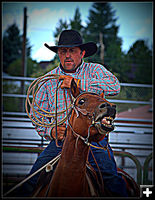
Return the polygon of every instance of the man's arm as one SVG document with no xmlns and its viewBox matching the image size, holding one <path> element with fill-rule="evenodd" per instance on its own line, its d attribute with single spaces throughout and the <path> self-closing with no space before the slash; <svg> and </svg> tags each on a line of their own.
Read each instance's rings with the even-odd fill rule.
<svg viewBox="0 0 155 200">
<path fill-rule="evenodd" d="M 104 91 L 105 96 L 117 95 L 120 91 L 120 84 L 117 78 L 109 71 L 103 66 L 99 64 L 97 64 L 91 69 L 91 78 L 86 78 L 81 80 L 81 89 L 88 91 L 93 92 L 100 94 Z"/>
</svg>

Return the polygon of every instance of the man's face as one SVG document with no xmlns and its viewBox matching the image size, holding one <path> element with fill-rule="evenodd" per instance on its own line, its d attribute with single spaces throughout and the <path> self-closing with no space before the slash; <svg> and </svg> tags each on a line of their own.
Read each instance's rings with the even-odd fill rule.
<svg viewBox="0 0 155 200">
<path fill-rule="evenodd" d="M 73 47 L 69 48 L 64 47 L 60 47 L 58 50 L 58 54 L 60 61 L 62 65 L 65 70 L 70 70 L 72 71 L 76 69 L 77 67 L 81 62 L 81 61 L 85 54 L 85 51 L 80 51 L 82 50 L 78 47 Z"/>
</svg>

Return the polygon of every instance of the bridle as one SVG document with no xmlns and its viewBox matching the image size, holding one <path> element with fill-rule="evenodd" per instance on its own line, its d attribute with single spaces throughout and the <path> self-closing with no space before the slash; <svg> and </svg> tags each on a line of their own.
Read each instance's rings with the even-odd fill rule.
<svg viewBox="0 0 155 200">
<path fill-rule="evenodd" d="M 74 136 L 77 137 L 77 142 L 79 138 L 88 146 L 91 146 L 95 148 L 101 149 L 108 150 L 108 145 L 107 147 L 108 143 L 105 148 L 99 144 L 100 146 L 100 147 L 93 145 L 88 141 L 90 136 L 90 129 L 91 127 L 95 127 L 95 123 L 96 124 L 100 122 L 95 122 L 95 115 L 94 111 L 93 113 L 88 112 L 86 109 L 82 109 L 76 105 L 75 104 L 77 100 L 78 100 L 81 95 L 86 94 L 90 94 L 99 96 L 98 94 L 91 92 L 84 92 L 80 93 L 75 99 L 72 95 L 69 94 L 69 96 L 71 100 L 72 104 L 70 112 L 68 114 L 67 106 L 67 102 L 65 93 L 64 91 L 64 96 L 66 104 L 67 119 L 69 127 L 70 127 Z M 90 126 L 88 128 L 88 133 L 86 138 L 81 136 L 80 134 L 75 131 L 69 121 L 69 118 L 71 114 L 72 110 L 74 110 L 77 116 L 77 118 L 79 117 L 80 113 L 84 116 L 87 116 L 91 122 Z M 107 136 L 108 136 L 109 132 L 108 131 L 105 135 L 104 133 L 104 137 Z"/>
</svg>

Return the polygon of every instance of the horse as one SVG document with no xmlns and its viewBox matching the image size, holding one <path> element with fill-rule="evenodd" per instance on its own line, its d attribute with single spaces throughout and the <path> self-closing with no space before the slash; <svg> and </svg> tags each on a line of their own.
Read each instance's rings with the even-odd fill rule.
<svg viewBox="0 0 155 200">
<path fill-rule="evenodd" d="M 114 129 L 113 121 L 114 121 L 116 113 L 116 106 L 105 99 L 103 94 L 101 95 L 89 92 L 81 92 L 77 86 L 73 78 L 70 91 L 72 96 L 74 100 L 72 104 L 72 109 L 68 116 L 68 123 L 66 135 L 62 149 L 61 156 L 54 171 L 55 172 L 42 172 L 39 179 L 37 186 L 33 194 L 33 197 L 83 197 L 112 196 L 109 191 L 107 194 L 106 192 L 103 181 L 99 180 L 99 179 L 95 171 L 88 163 L 88 155 L 92 141 L 97 143 L 102 140 L 103 140 L 106 135 Z M 127 184 L 128 195 L 137 196 L 139 195 L 139 190 L 138 186 L 134 180 L 126 173 L 122 170 L 118 169 Z"/>
</svg>

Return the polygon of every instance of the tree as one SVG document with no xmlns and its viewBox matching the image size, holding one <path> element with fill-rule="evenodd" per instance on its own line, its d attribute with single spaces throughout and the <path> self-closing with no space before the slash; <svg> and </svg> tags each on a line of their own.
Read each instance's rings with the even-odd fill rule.
<svg viewBox="0 0 155 200">
<path fill-rule="evenodd" d="M 62 19 L 59 20 L 58 25 L 56 28 L 56 31 L 54 32 L 54 36 L 56 40 L 56 44 L 58 41 L 58 37 L 60 33 L 64 30 L 68 29 L 72 29 L 76 30 L 80 32 L 82 32 L 82 29 L 83 27 L 81 23 L 81 15 L 79 9 L 80 8 L 76 8 L 75 13 L 72 21 L 72 18 L 69 22 L 68 24 L 66 20 L 63 21 Z"/>
<path fill-rule="evenodd" d="M 34 78 L 45 75 L 47 73 L 57 67 L 59 63 L 59 61 L 56 57 L 55 59 L 53 59 L 49 65 L 44 69 L 41 68 L 41 69 L 34 71 L 35 72 L 31 74 L 31 77 L 36 77 Z"/>
<path fill-rule="evenodd" d="M 83 27 L 81 23 L 81 15 L 79 9 L 80 8 L 76 8 L 75 13 L 73 20 L 70 20 L 70 25 L 71 29 L 79 31 L 81 34 Z"/>
<path fill-rule="evenodd" d="M 130 70 L 130 74 L 132 75 L 130 80 L 133 82 L 141 83 L 152 84 L 152 52 L 148 47 L 146 41 L 142 40 L 137 40 L 131 47 L 129 50 L 127 54 L 129 58 L 129 62 L 131 67 Z"/>
<path fill-rule="evenodd" d="M 10 63 L 11 63 L 17 59 L 22 57 L 22 45 L 23 39 L 21 34 L 20 36 L 20 32 L 16 24 L 14 23 L 13 25 L 9 26 L 7 30 L 5 32 L 3 38 L 3 71 L 7 73 L 8 73 L 7 69 Z M 31 50 L 31 46 L 29 44 L 28 38 L 26 42 L 27 51 L 27 55 L 29 58 Z"/>
<path fill-rule="evenodd" d="M 22 74 L 22 60 L 23 59 L 19 58 L 15 60 L 8 66 L 8 73 L 13 76 L 21 76 Z M 30 58 L 28 58 L 27 61 L 27 77 L 29 77 L 34 73 L 41 70 L 41 68 L 39 64 L 35 61 Z"/>
<path fill-rule="evenodd" d="M 122 39 L 117 36 L 119 27 L 115 25 L 116 20 L 115 15 L 115 11 L 113 11 L 110 3 L 94 3 L 91 8 L 89 12 L 88 22 L 87 23 L 87 27 L 85 28 L 83 36 L 84 36 L 85 42 L 92 41 L 93 41 L 99 46 L 98 51 L 95 55 L 88 59 L 88 61 L 91 60 L 102 63 L 103 64 L 108 64 L 108 61 L 111 60 L 112 54 L 107 53 L 108 49 L 111 45 L 119 47 L 117 48 L 121 50 Z M 114 66 L 110 66 L 113 68 L 114 70 Z"/>
<path fill-rule="evenodd" d="M 58 23 L 58 27 L 57 25 L 56 30 L 54 33 L 55 41 L 57 45 L 59 39 L 58 39 L 60 34 L 63 30 L 68 29 L 69 25 L 65 19 L 64 22 L 61 18 Z"/>
</svg>

